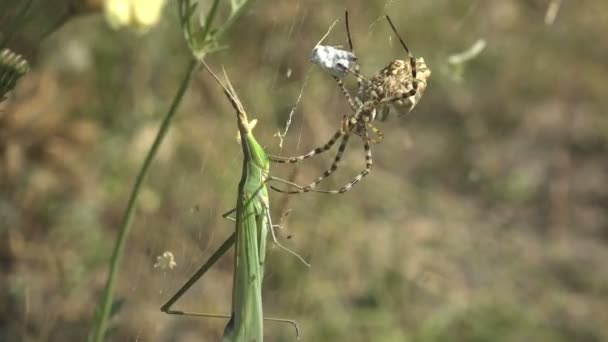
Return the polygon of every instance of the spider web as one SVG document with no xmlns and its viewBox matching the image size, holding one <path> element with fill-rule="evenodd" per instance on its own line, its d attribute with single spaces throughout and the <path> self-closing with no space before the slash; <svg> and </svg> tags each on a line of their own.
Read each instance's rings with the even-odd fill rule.
<svg viewBox="0 0 608 342">
<path fill-rule="evenodd" d="M 414 55 L 425 58 L 433 73 L 421 104 L 406 118 L 377 123 L 386 139 L 374 148 L 373 173 L 345 196 L 271 194 L 272 219 L 283 224 L 280 241 L 312 262 L 309 269 L 280 249 L 269 247 L 263 293 L 266 315 L 298 320 L 305 341 L 497 340 L 575 341 L 579 335 L 606 341 L 606 294 L 598 284 L 607 284 L 605 235 L 607 189 L 605 112 L 605 49 L 600 38 L 608 30 L 607 1 L 587 1 L 583 7 L 564 1 L 363 1 L 342 2 L 270 1 L 252 3 L 219 43 L 226 49 L 213 54 L 207 61 L 217 71 L 224 65 L 250 117 L 258 119 L 255 135 L 271 154 L 299 155 L 327 141 L 350 109 L 331 76 L 309 62 L 312 49 L 334 21 L 349 9 L 354 46 L 365 77 L 404 55 L 382 17 L 388 12 Z M 72 16 L 83 11 L 101 11 L 102 1 L 86 1 L 87 5 L 40 12 L 42 1 L 34 1 L 32 19 L 20 26 L 12 41 L 32 65 L 0 110 L 0 286 L 2 290 L 0 340 L 85 341 L 107 276 L 107 263 L 134 178 L 176 90 L 190 55 L 169 5 L 161 23 L 146 36 L 108 29 L 100 15 Z M 233 110 L 206 73 L 197 72 L 141 192 L 119 275 L 107 341 L 217 341 L 227 321 L 163 315 L 159 309 L 234 230 L 234 224 L 220 216 L 234 205 L 242 163 Z M 232 253 L 227 254 L 174 307 L 178 309 L 227 314 L 231 305 Z M 329 152 L 295 167 L 272 165 L 273 174 L 305 184 L 326 169 L 333 156 Z M 340 185 L 363 166 L 363 151 L 355 144 L 349 145 L 339 171 L 323 182 L 328 190 Z M 291 327 L 267 323 L 264 330 L 268 341 L 295 341 Z M 346 47 L 346 34 L 341 20 L 323 43 Z M 282 145 L 275 132 L 285 133 Z"/>
<path fill-rule="evenodd" d="M 156 329 L 176 340 L 187 340 L 199 335 L 220 336 L 227 320 L 174 317 L 169 317 L 158 312 L 158 304 L 166 301 L 215 250 L 234 229 L 233 222 L 221 218 L 221 214 L 233 208 L 242 160 L 240 148 L 235 138 L 236 130 L 233 110 L 207 75 L 198 75 L 188 95 L 205 93 L 205 97 L 183 105 L 181 112 L 186 114 L 175 123 L 175 131 L 190 145 L 196 147 L 194 152 L 198 157 L 174 165 L 164 166 L 158 177 L 171 179 L 170 198 L 160 200 L 172 208 L 167 214 L 138 213 L 134 229 L 147 232 L 140 243 L 149 249 L 146 257 L 135 260 L 132 292 L 146 291 L 146 315 L 142 315 L 138 326 L 159 325 Z M 267 150 L 294 154 L 308 150 L 337 128 L 341 115 L 332 110 L 319 111 L 323 104 L 311 106 L 319 98 L 324 101 L 329 97 L 331 108 L 342 107 L 343 112 L 348 109 L 333 80 L 309 63 L 310 53 L 321 36 L 326 37 L 329 44 L 343 46 L 347 44 L 341 11 L 335 12 L 339 23 L 332 32 L 333 25 L 318 26 L 316 35 L 309 31 L 304 24 L 313 16 L 313 10 L 297 2 L 291 19 L 273 27 L 257 45 L 249 48 L 263 52 L 256 63 L 270 67 L 271 80 L 262 93 L 252 90 L 251 83 L 243 76 L 243 60 L 230 50 L 209 60 L 216 70 L 223 64 L 251 119 L 258 119 L 259 123 L 253 132 L 260 141 L 265 142 Z M 214 313 L 229 313 L 232 278 L 232 253 L 230 252 L 175 304 L 174 309 Z M 264 290 L 265 311 L 270 315 L 290 318 L 306 301 L 307 291 L 296 282 L 287 295 L 278 290 Z M 268 259 L 269 264 L 265 277 L 266 286 L 271 288 L 283 276 L 280 271 L 286 267 L 298 273 L 297 277 L 305 277 L 307 270 L 293 258 L 280 250 L 270 249 Z M 367 69 L 378 69 L 384 61 L 374 61 L 367 47 L 378 26 L 372 24 L 368 27 L 357 23 L 356 47 L 365 57 Z M 328 248 L 328 244 L 310 246 L 304 232 L 295 232 L 295 239 L 284 242 L 296 251 L 312 257 L 317 250 Z M 272 196 L 276 199 L 272 215 L 281 216 L 297 199 L 283 199 Z M 292 333 L 289 328 L 267 325 L 271 335 L 289 338 Z M 300 41 L 297 45 L 283 43 L 299 53 L 276 54 L 279 42 Z M 357 168 L 358 148 L 353 148 L 356 152 L 345 161 L 347 172 Z M 283 93 L 285 100 L 269 106 L 263 98 L 274 98 L 270 94 L 281 93 L 284 88 L 290 88 Z M 248 47 L 242 39 L 237 39 L 240 43 L 231 48 L 246 51 Z M 279 118 L 279 132 L 271 130 L 274 115 Z M 391 44 L 390 31 L 386 30 L 387 40 Z M 300 216 L 301 205 L 295 207 Z M 170 252 L 173 257 L 166 257 L 165 252 Z M 156 227 L 151 231 L 145 228 L 149 226 Z M 199 108 L 206 108 L 202 116 Z M 149 180 L 154 185 L 154 175 Z M 359 34 L 367 29 L 367 35 Z M 315 110 L 321 113 L 311 115 Z M 140 332 L 145 336 L 145 329 Z"/>
<path fill-rule="evenodd" d="M 166 301 L 215 250 L 234 229 L 233 222 L 221 219 L 221 214 L 233 207 L 241 165 L 241 151 L 235 139 L 234 113 L 217 88 L 205 75 L 201 75 L 189 93 L 206 95 L 181 110 L 190 113 L 175 125 L 178 130 L 200 131 L 186 135 L 189 145 L 196 146 L 196 158 L 183 164 L 169 166 L 163 177 L 172 179 L 170 203 L 172 210 L 159 226 L 157 217 L 141 214 L 136 219 L 140 231 L 149 225 L 157 227 L 152 237 L 142 241 L 150 250 L 147 256 L 137 262 L 136 284 L 131 291 L 146 291 L 152 277 L 156 291 L 149 293 L 149 317 L 141 317 L 142 325 L 160 324 L 158 329 L 175 341 L 209 335 L 212 340 L 220 337 L 227 320 L 168 317 L 158 312 L 158 306 Z M 318 329 L 312 319 L 303 313 L 309 301 L 319 298 L 326 300 L 327 320 L 333 314 L 345 320 L 338 326 L 351 326 L 357 321 L 338 309 L 342 304 L 338 292 L 341 286 L 353 297 L 361 295 L 374 279 L 381 286 L 389 286 L 379 278 L 390 271 L 406 275 L 413 285 L 439 292 L 444 281 L 445 271 L 409 263 L 400 253 L 404 245 L 403 235 L 388 218 L 369 220 L 352 212 L 359 204 L 357 196 L 329 201 L 325 198 L 305 197 L 285 198 L 271 194 L 272 216 L 276 222 L 286 209 L 293 209 L 293 214 L 284 222 L 293 223 L 294 238 L 284 243 L 311 261 L 312 270 L 306 269 L 294 258 L 277 249 L 269 249 L 264 294 L 266 315 L 298 319 L 305 328 Z M 266 31 L 263 39 L 251 43 L 247 33 L 233 36 L 230 50 L 210 59 L 210 64 L 217 70 L 224 65 L 250 117 L 260 120 L 253 132 L 270 153 L 294 155 L 310 150 L 329 137 L 338 126 L 342 115 L 350 109 L 330 76 L 309 64 L 311 50 L 326 31 L 330 31 L 327 41 L 329 45 L 345 46 L 347 42 L 340 9 L 312 30 L 307 25 L 315 15 L 315 10 L 296 1 L 286 21 L 282 16 L 268 18 L 278 21 Z M 232 279 L 232 256 L 230 252 L 174 306 L 182 310 L 228 314 Z M 363 73 L 369 75 L 383 67 L 399 51 L 387 26 L 381 25 L 384 13 L 380 13 L 372 22 L 354 19 L 352 26 L 355 49 L 362 62 Z M 378 148 L 380 166 L 372 172 L 377 190 L 362 181 L 360 193 L 381 202 L 379 193 L 391 195 L 391 204 L 409 200 L 407 196 L 391 188 L 391 184 L 407 185 L 384 169 L 399 169 L 398 165 L 381 161 L 392 159 Z M 316 176 L 331 156 L 324 156 L 295 170 L 299 180 Z M 346 176 L 360 167 L 362 152 L 357 145 L 350 147 L 342 171 Z M 290 328 L 267 324 L 267 335 L 280 340 L 293 340 Z M 172 251 L 177 265 L 172 269 L 153 268 L 153 263 L 166 251 Z M 378 296 L 386 299 L 395 296 L 396 289 L 383 289 Z M 404 4 L 391 1 L 385 3 L 384 10 L 388 12 Z M 243 25 L 260 25 L 258 12 Z M 342 229 L 327 229 L 332 223 L 339 227 L 350 225 L 347 237 Z M 368 277 L 361 277 L 360 265 L 370 265 Z M 282 175 L 286 170 L 272 164 L 272 173 Z M 331 219 L 332 213 L 348 212 L 337 221 Z M 236 51 L 257 51 L 244 59 Z M 398 312 L 383 307 L 374 314 Z M 341 18 L 333 31 L 328 29 L 335 18 Z M 327 187 L 342 183 L 329 179 Z M 354 8 L 353 18 L 364 18 Z M 400 326 L 398 318 L 387 326 Z M 383 205 L 371 205 L 379 211 Z M 378 250 L 376 243 L 387 247 Z M 379 179 L 391 179 L 383 184 Z"/>
</svg>

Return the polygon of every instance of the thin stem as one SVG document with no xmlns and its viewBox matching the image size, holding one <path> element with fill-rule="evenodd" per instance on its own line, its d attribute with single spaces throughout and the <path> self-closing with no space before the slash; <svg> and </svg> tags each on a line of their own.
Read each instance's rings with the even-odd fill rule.
<svg viewBox="0 0 608 342">
<path fill-rule="evenodd" d="M 219 0 L 215 0 L 213 3 L 211 8 L 205 20 L 205 25 L 204 30 L 201 36 L 206 40 L 210 32 L 213 20 L 215 17 L 217 10 L 219 6 Z M 199 6 L 201 5 L 199 2 Z"/>
<path fill-rule="evenodd" d="M 169 109 L 163 120 L 155 139 L 149 151 L 137 176 L 128 201 L 127 207 L 122 218 L 119 233 L 111 259 L 109 269 L 109 273 L 104 293 L 98 321 L 93 336 L 93 341 L 98 342 L 103 342 L 107 323 L 112 305 L 115 285 L 127 237 L 129 233 L 134 210 L 141 186 L 148 172 L 150 166 L 167 132 L 171 122 L 190 82 L 192 75 L 198 64 L 196 60 L 192 58 L 186 70 L 185 75 Z"/>
</svg>

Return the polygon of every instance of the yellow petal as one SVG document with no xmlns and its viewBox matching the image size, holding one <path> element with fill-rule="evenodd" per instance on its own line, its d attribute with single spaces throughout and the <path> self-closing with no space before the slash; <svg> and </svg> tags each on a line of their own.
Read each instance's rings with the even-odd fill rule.
<svg viewBox="0 0 608 342">
<path fill-rule="evenodd" d="M 155 25 L 158 21 L 164 5 L 165 0 L 133 0 L 134 17 L 136 22 L 139 26 L 148 27 Z"/>
<path fill-rule="evenodd" d="M 112 28 L 118 28 L 123 26 L 128 25 L 131 19 L 131 8 L 130 4 L 128 0 L 106 0 L 104 4 L 104 10 L 106 19 Z"/>
</svg>

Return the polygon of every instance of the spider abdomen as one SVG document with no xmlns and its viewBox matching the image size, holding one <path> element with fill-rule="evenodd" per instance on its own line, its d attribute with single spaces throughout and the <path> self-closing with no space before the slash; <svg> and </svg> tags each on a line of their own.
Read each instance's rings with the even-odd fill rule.
<svg viewBox="0 0 608 342">
<path fill-rule="evenodd" d="M 387 104 L 391 106 L 400 114 L 405 114 L 410 112 L 420 100 L 426 87 L 427 80 L 431 73 L 423 58 L 416 58 L 415 63 L 416 74 L 412 72 L 411 64 L 403 60 L 396 60 L 392 61 L 385 67 L 373 75 L 367 84 L 363 84 L 358 93 L 359 97 L 363 103 L 369 102 L 376 103 L 380 110 L 384 112 L 388 110 Z"/>
</svg>

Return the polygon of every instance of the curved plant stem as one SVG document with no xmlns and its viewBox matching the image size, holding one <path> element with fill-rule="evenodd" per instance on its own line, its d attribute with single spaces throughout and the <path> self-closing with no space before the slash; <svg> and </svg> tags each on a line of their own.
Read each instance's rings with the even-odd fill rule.
<svg viewBox="0 0 608 342">
<path fill-rule="evenodd" d="M 101 304 L 97 310 L 93 328 L 89 340 L 95 342 L 103 342 L 113 302 L 115 284 L 117 277 L 127 237 L 129 233 L 133 214 L 141 186 L 148 172 L 150 166 L 167 132 L 171 122 L 190 82 L 193 72 L 197 69 L 198 63 L 197 58 L 202 60 L 219 36 L 217 33 L 213 33 L 212 26 L 217 13 L 220 0 L 214 0 L 211 9 L 206 18 L 202 33 L 197 33 L 195 37 L 190 30 L 189 25 L 193 19 L 192 4 L 189 0 L 181 4 L 188 10 L 184 13 L 180 13 L 182 28 L 186 30 L 186 39 L 195 57 L 191 58 L 184 77 L 168 111 L 164 118 L 154 141 L 135 180 L 127 205 L 120 224 L 119 232 L 111 258 L 109 268 L 109 272 Z M 248 1 L 245 1 L 232 8 L 233 12 L 227 23 L 222 24 L 222 34 L 232 25 L 233 21 L 242 11 Z M 202 47 L 192 45 L 195 40 L 202 42 Z"/>
<path fill-rule="evenodd" d="M 112 306 L 114 289 L 127 237 L 129 233 L 133 214 L 141 186 L 148 172 L 150 166 L 167 132 L 171 122 L 182 99 L 185 92 L 189 85 L 191 77 L 198 64 L 197 60 L 191 59 L 188 66 L 184 77 L 169 109 L 163 120 L 155 139 L 146 156 L 142 166 L 137 176 L 129 198 L 127 206 L 121 221 L 119 233 L 110 262 L 109 272 L 101 306 L 98 313 L 97 325 L 94 330 L 92 340 L 95 342 L 103 342 L 107 324 Z"/>
</svg>

